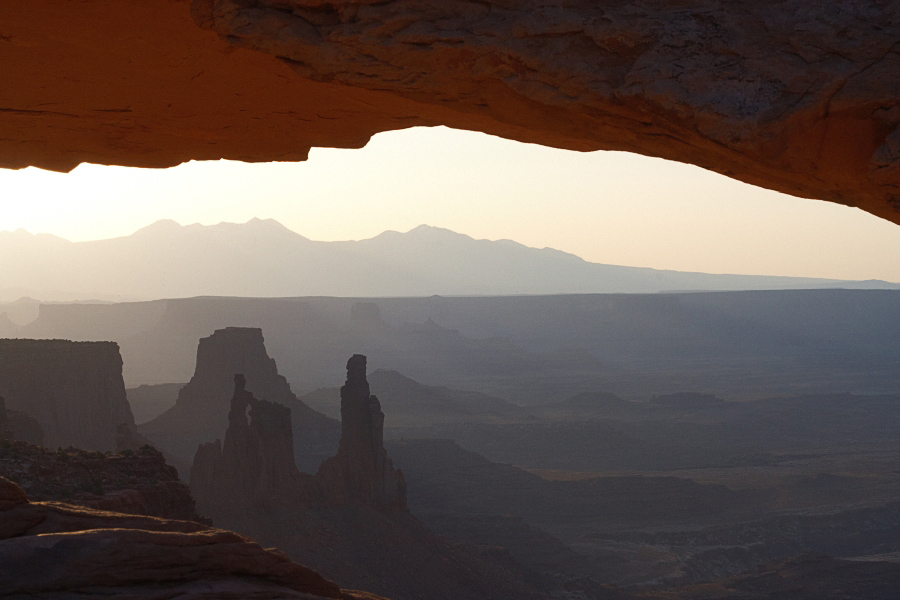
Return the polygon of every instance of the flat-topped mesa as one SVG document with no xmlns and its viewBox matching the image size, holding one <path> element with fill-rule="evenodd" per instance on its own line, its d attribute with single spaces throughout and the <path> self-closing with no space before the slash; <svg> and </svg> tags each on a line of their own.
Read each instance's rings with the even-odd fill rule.
<svg viewBox="0 0 900 600">
<path fill-rule="evenodd" d="M 347 381 L 340 391 L 341 399 L 342 433 L 337 455 L 323 462 L 316 475 L 325 495 L 338 502 L 363 504 L 379 508 L 395 508 L 406 509 L 406 487 L 402 472 L 394 469 L 383 444 L 383 432 L 384 416 L 377 398 L 371 394 L 366 377 L 366 357 L 358 354 L 352 356 L 347 363 Z"/>
<path fill-rule="evenodd" d="M 177 402 L 208 407 L 219 406 L 231 391 L 232 376 L 236 373 L 244 374 L 253 390 L 262 397 L 281 403 L 293 401 L 295 397 L 285 377 L 279 374 L 275 360 L 268 355 L 261 328 L 227 327 L 216 331 L 211 335 L 199 340 L 195 371 L 190 381 L 179 393 Z"/>
<path fill-rule="evenodd" d="M 286 421 L 293 424 L 297 441 L 296 451 L 306 469 L 314 470 L 324 457 L 331 454 L 337 442 L 339 423 L 314 411 L 296 398 L 284 376 L 279 373 L 275 360 L 268 355 L 261 328 L 227 327 L 199 340 L 195 371 L 190 381 L 179 392 L 175 406 L 156 418 L 140 427 L 140 432 L 159 446 L 187 463 L 191 461 L 199 444 L 222 437 L 224 431 L 232 425 L 227 399 L 232 396 L 234 373 L 240 373 L 244 379 L 244 386 L 258 396 L 288 408 L 290 414 Z"/>
<path fill-rule="evenodd" d="M 234 377 L 234 389 L 225 440 L 202 444 L 198 447 L 191 470 L 191 490 L 195 497 L 200 511 L 211 516 L 215 520 L 248 512 L 251 507 L 279 502 L 314 501 L 315 484 L 311 476 L 301 474 L 295 466 L 290 408 L 280 404 L 258 399 L 246 388 L 246 381 L 243 375 L 237 373 Z"/>
<path fill-rule="evenodd" d="M 87 450 L 115 450 L 118 425 L 124 424 L 133 431 L 136 426 L 126 396 L 122 370 L 123 364 L 118 345 L 113 342 L 77 342 L 62 340 L 1 339 L 0 344 L 0 395 L 5 396 L 8 419 L 22 417 L 23 428 L 33 432 L 18 438 L 34 443 L 40 439 L 49 448 L 73 446 Z M 23 417 L 18 410 L 28 414 Z"/>
</svg>

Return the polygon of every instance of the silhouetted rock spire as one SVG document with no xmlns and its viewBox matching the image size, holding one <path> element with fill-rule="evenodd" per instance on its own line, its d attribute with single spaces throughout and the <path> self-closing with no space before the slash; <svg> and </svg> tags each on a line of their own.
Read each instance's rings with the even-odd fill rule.
<svg viewBox="0 0 900 600">
<path fill-rule="evenodd" d="M 366 356 L 355 354 L 347 362 L 347 379 L 341 390 L 342 433 L 337 455 L 324 461 L 318 470 L 317 477 L 326 495 L 340 502 L 363 504 L 380 508 L 406 508 L 406 487 L 401 470 L 395 470 L 383 446 L 383 432 L 384 416 L 377 398 L 371 395 L 366 377 Z"/>
<path fill-rule="evenodd" d="M 224 432 L 233 424 L 228 400 L 234 392 L 252 391 L 256 396 L 289 408 L 294 430 L 294 445 L 303 468 L 313 473 L 322 460 L 333 453 L 339 437 L 340 426 L 338 422 L 316 412 L 297 399 L 284 376 L 279 374 L 275 360 L 269 356 L 265 346 L 262 330 L 258 328 L 227 327 L 199 340 L 195 372 L 190 381 L 180 390 L 176 404 L 157 418 L 141 426 L 141 432 L 157 444 L 186 462 L 191 460 L 199 444 L 222 437 Z M 240 383 L 235 378 L 235 374 L 241 374 Z"/>
<path fill-rule="evenodd" d="M 246 380 L 242 374 L 236 374 L 225 439 L 203 444 L 198 447 L 191 470 L 191 489 L 195 496 L 199 508 L 215 520 L 219 515 L 245 511 L 260 503 L 292 502 L 301 499 L 311 502 L 316 491 L 312 476 L 301 474 L 295 466 L 290 408 L 280 404 L 257 399 L 246 388 Z"/>
<path fill-rule="evenodd" d="M 337 455 L 324 460 L 315 477 L 298 472 L 294 460 L 291 410 L 284 405 L 257 399 L 246 388 L 247 382 L 242 374 L 234 375 L 234 389 L 224 441 L 202 444 L 198 447 L 191 470 L 191 486 L 199 511 L 217 520 L 221 516 L 247 514 L 253 507 L 297 504 L 311 506 L 353 504 L 373 507 L 406 509 L 406 488 L 402 473 L 394 468 L 383 446 L 384 416 L 377 398 L 371 395 L 366 376 L 366 356 L 355 355 L 347 362 L 347 380 L 341 391 L 342 433 Z"/>
</svg>

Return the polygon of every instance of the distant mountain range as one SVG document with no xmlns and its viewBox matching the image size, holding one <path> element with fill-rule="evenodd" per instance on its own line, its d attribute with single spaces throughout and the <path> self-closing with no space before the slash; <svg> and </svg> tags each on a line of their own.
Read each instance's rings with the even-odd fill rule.
<svg viewBox="0 0 900 600">
<path fill-rule="evenodd" d="M 218 296 L 288 297 L 299 296 L 367 296 L 496 295 L 580 293 L 646 293 L 685 291 L 839 288 L 900 289 L 900 284 L 877 281 L 850 281 L 789 277 L 704 274 L 590 263 L 574 255 L 548 248 L 536 249 L 508 240 L 479 240 L 444 229 L 423 225 L 405 233 L 388 231 L 366 241 L 314 242 L 271 220 L 254 219 L 244 224 L 222 223 L 214 226 L 180 225 L 170 219 L 157 222 L 126 237 L 86 242 L 71 242 L 55 236 L 18 231 L 0 233 L 0 301 L 27 295 L 43 300 L 110 300 Z"/>
</svg>

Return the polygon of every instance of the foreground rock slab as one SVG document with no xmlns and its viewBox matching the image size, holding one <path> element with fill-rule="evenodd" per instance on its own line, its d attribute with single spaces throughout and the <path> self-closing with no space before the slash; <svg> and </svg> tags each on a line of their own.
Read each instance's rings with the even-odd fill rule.
<svg viewBox="0 0 900 600">
<path fill-rule="evenodd" d="M 197 523 L 92 510 L 58 503 L 30 503 L 21 488 L 5 478 L 0 478 L 0 595 L 4 598 L 178 598 L 189 599 L 214 598 L 255 598 L 278 599 L 365 597 L 351 594 L 345 596 L 338 587 L 315 572 L 293 562 L 279 551 L 264 549 L 254 542 L 235 533 L 211 528 Z"/>
</svg>

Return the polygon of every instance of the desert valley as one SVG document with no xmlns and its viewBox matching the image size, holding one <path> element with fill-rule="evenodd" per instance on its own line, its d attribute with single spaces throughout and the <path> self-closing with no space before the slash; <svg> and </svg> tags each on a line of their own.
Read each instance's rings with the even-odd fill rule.
<svg viewBox="0 0 900 600">
<path fill-rule="evenodd" d="M 258 573 L 229 573 L 246 585 L 308 593 L 324 581 L 390 598 L 837 598 L 851 586 L 868 586 L 865 598 L 890 598 L 900 575 L 900 439 L 900 330 L 900 292 L 884 282 L 871 289 L 821 289 L 819 281 L 791 280 L 780 290 L 532 295 L 248 298 L 226 296 L 128 302 L 45 303 L 24 299 L 5 304 L 7 337 L 0 342 L 0 396 L 5 397 L 0 474 L 32 503 L 5 511 L 6 537 L 28 547 L 30 536 L 70 531 L 74 520 L 99 530 L 121 527 L 115 519 L 153 519 L 151 531 L 178 532 L 187 541 L 223 529 L 243 535 L 207 548 L 210 572 L 177 573 L 158 565 L 160 579 L 148 588 L 138 567 L 83 562 L 75 549 L 55 549 L 67 566 L 50 580 L 40 575 L 47 559 L 29 561 L 31 578 L 8 589 L 51 597 L 65 589 L 107 589 L 109 568 L 136 594 L 195 594 L 199 582 L 252 554 Z M 124 563 L 135 563 L 175 542 L 162 539 L 123 543 Z M 285 578 L 267 562 L 289 559 L 322 575 Z M 498 248 L 453 234 L 453 238 L 489 263 Z M 247 264 L 217 271 L 236 280 L 269 259 L 263 250 Z M 520 270 L 538 269 L 543 253 L 520 248 Z M 245 247 L 265 248 L 250 224 L 229 228 L 242 234 Z M 20 546 L 6 550 L 7 575 L 23 569 Z M 114 290 L 117 271 L 106 269 L 104 281 Z M 186 557 L 198 542 L 178 541 Z M 285 553 L 268 556 L 252 542 Z M 474 279 L 459 271 L 463 289 Z"/>
<path fill-rule="evenodd" d="M 14 600 L 899 600 L 900 588 L 900 1 L 584 0 L 0 0 L 0 417 L 0 599 Z"/>
</svg>

